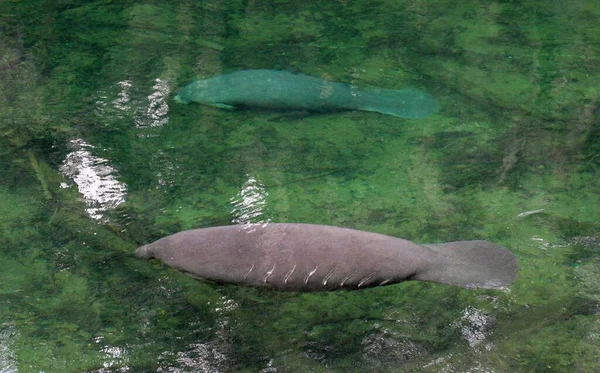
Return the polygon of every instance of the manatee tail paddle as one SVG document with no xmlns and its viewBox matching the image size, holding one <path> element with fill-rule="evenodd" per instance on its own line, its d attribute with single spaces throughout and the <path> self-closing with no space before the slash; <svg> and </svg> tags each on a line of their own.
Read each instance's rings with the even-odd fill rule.
<svg viewBox="0 0 600 373">
<path fill-rule="evenodd" d="M 404 90 L 373 89 L 369 90 L 360 91 L 360 95 L 358 98 L 358 110 L 371 111 L 403 118 L 414 119 L 423 118 L 436 112 L 440 106 L 434 97 L 426 93 L 410 89 Z"/>
<path fill-rule="evenodd" d="M 506 288 L 516 280 L 518 273 L 518 264 L 513 254 L 505 248 L 490 242 L 481 240 L 474 241 L 462 241 L 437 244 L 422 245 L 435 251 L 441 256 L 442 260 L 421 273 L 417 274 L 414 279 L 418 280 L 436 282 L 471 289 L 475 288 L 494 289 L 501 289 Z"/>
</svg>

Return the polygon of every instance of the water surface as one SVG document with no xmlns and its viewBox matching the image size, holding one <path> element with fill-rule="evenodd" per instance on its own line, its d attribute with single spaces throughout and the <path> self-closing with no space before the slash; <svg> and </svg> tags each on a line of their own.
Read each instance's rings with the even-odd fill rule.
<svg viewBox="0 0 600 373">
<path fill-rule="evenodd" d="M 0 372 L 597 372 L 600 368 L 600 90 L 600 6 L 597 1 L 506 2 L 472 1 L 243 1 L 53 2 L 14 0 L 0 3 Z M 271 222 L 298 222 L 335 225 L 377 232 L 425 243 L 484 238 L 511 249 L 520 261 L 520 277 L 508 291 L 470 291 L 439 285 L 412 282 L 355 292 L 284 294 L 236 286 L 203 284 L 155 263 L 136 260 L 132 254 L 137 246 L 185 229 L 220 225 Z M 436 96 L 442 109 L 424 119 L 405 119 L 365 112 L 306 113 L 247 109 L 232 111 L 173 102 L 174 92 L 192 80 L 243 69 L 281 69 L 366 88 L 417 89 Z"/>
</svg>

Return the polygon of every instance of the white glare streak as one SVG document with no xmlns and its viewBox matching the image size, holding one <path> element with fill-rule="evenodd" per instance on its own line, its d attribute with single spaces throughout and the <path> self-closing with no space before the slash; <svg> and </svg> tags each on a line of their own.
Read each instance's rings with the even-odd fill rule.
<svg viewBox="0 0 600 373">
<path fill-rule="evenodd" d="M 231 198 L 230 202 L 233 206 L 231 213 L 233 217 L 232 222 L 236 224 L 244 225 L 250 227 L 256 224 L 260 224 L 264 225 L 269 223 L 271 219 L 263 217 L 266 204 L 266 198 L 268 197 L 268 193 L 262 183 L 253 177 L 248 175 L 248 179 L 243 185 L 241 189 L 236 196 Z"/>
<path fill-rule="evenodd" d="M 189 350 L 184 352 L 178 352 L 176 355 L 176 360 L 179 365 L 178 367 L 172 366 L 164 368 L 162 367 L 158 368 L 157 372 L 180 373 L 187 372 L 219 373 L 223 371 L 220 368 L 227 359 L 225 355 L 207 343 L 189 344 Z M 165 353 L 163 356 L 171 354 Z"/>
<path fill-rule="evenodd" d="M 129 91 L 132 86 L 132 80 L 126 80 L 118 83 L 121 88 L 121 90 L 118 95 L 118 98 L 113 101 L 114 107 L 122 111 L 127 111 L 131 108 L 128 104 L 131 100 Z"/>
<path fill-rule="evenodd" d="M 146 128 L 162 126 L 168 123 L 168 115 L 169 107 L 166 100 L 170 92 L 170 89 L 167 81 L 156 78 L 153 88 L 155 91 L 147 97 L 148 101 L 148 104 L 145 111 L 141 116 L 141 118 L 135 118 L 136 127 L 141 128 Z"/>
<path fill-rule="evenodd" d="M 472 348 L 476 347 L 486 340 L 486 334 L 488 333 L 493 321 L 492 317 L 489 316 L 477 309 L 472 307 L 468 307 L 462 311 L 461 319 L 452 326 L 460 329 L 462 337 L 468 342 L 470 347 Z M 492 344 L 484 346 L 487 350 L 491 349 Z"/>
<path fill-rule="evenodd" d="M 116 207 L 125 201 L 126 193 L 126 185 L 118 181 L 115 176 L 117 172 L 112 166 L 108 164 L 108 160 L 93 155 L 88 149 L 95 148 L 81 139 L 71 140 L 73 151 L 67 155 L 60 168 L 61 172 L 75 183 L 87 206 L 86 211 L 91 218 L 99 220 L 103 220 L 103 213 Z M 61 188 L 68 185 L 61 184 Z"/>
<path fill-rule="evenodd" d="M 12 327 L 8 327 L 4 329 L 0 329 L 0 373 L 17 373 L 18 371 L 16 363 L 16 357 L 14 352 L 11 348 L 13 344 L 13 340 L 15 336 L 15 332 Z"/>
</svg>

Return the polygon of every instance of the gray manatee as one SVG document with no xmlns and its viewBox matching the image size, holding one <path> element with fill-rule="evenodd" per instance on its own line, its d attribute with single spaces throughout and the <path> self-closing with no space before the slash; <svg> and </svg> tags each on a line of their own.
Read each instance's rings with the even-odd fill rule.
<svg viewBox="0 0 600 373">
<path fill-rule="evenodd" d="M 257 69 L 259 70 L 244 70 L 192 82 L 177 93 L 175 100 L 181 103 L 195 102 L 221 108 L 232 109 L 238 106 L 257 107 L 275 109 L 297 109 L 313 111 L 342 110 L 356 110 L 377 112 L 403 118 L 422 118 L 438 111 L 439 105 L 433 97 L 426 93 L 410 89 L 401 90 L 381 89 L 373 89 L 363 90 L 346 84 L 333 82 L 301 74 L 296 74 L 284 71 Z"/>
<path fill-rule="evenodd" d="M 195 278 L 214 282 L 239 284 L 270 288 L 282 291 L 312 291 L 351 290 L 391 284 L 409 280 L 429 281 L 471 289 L 476 288 L 495 289 L 506 288 L 517 278 L 518 266 L 515 257 L 507 249 L 487 241 L 464 241 L 436 244 L 420 245 L 406 240 L 369 232 L 323 225 L 281 223 L 261 225 L 234 225 L 184 231 L 161 239 L 136 249 L 136 257 L 147 259 L 156 258 L 168 265 Z"/>
</svg>

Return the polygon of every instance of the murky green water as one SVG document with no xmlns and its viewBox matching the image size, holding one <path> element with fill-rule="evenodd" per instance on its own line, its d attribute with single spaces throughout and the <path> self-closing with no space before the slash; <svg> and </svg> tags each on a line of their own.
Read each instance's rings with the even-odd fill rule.
<svg viewBox="0 0 600 373">
<path fill-rule="evenodd" d="M 566 1 L 190 1 L 6 1 L 0 2 L 0 372 L 598 372 L 600 365 L 600 7 L 596 0 Z M 284 294 L 244 287 L 203 284 L 161 265 L 136 259 L 132 254 L 136 246 L 185 229 L 250 221 L 319 223 L 368 230 L 421 242 L 485 239 L 512 249 L 520 263 L 520 277 L 508 291 L 470 291 L 439 285 L 412 282 L 355 292 Z M 232 71 L 257 68 L 287 70 L 363 87 L 420 89 L 438 98 L 442 108 L 437 114 L 419 120 L 358 111 L 314 113 L 245 109 L 233 111 L 173 102 L 174 92 L 190 81 Z"/>
</svg>

